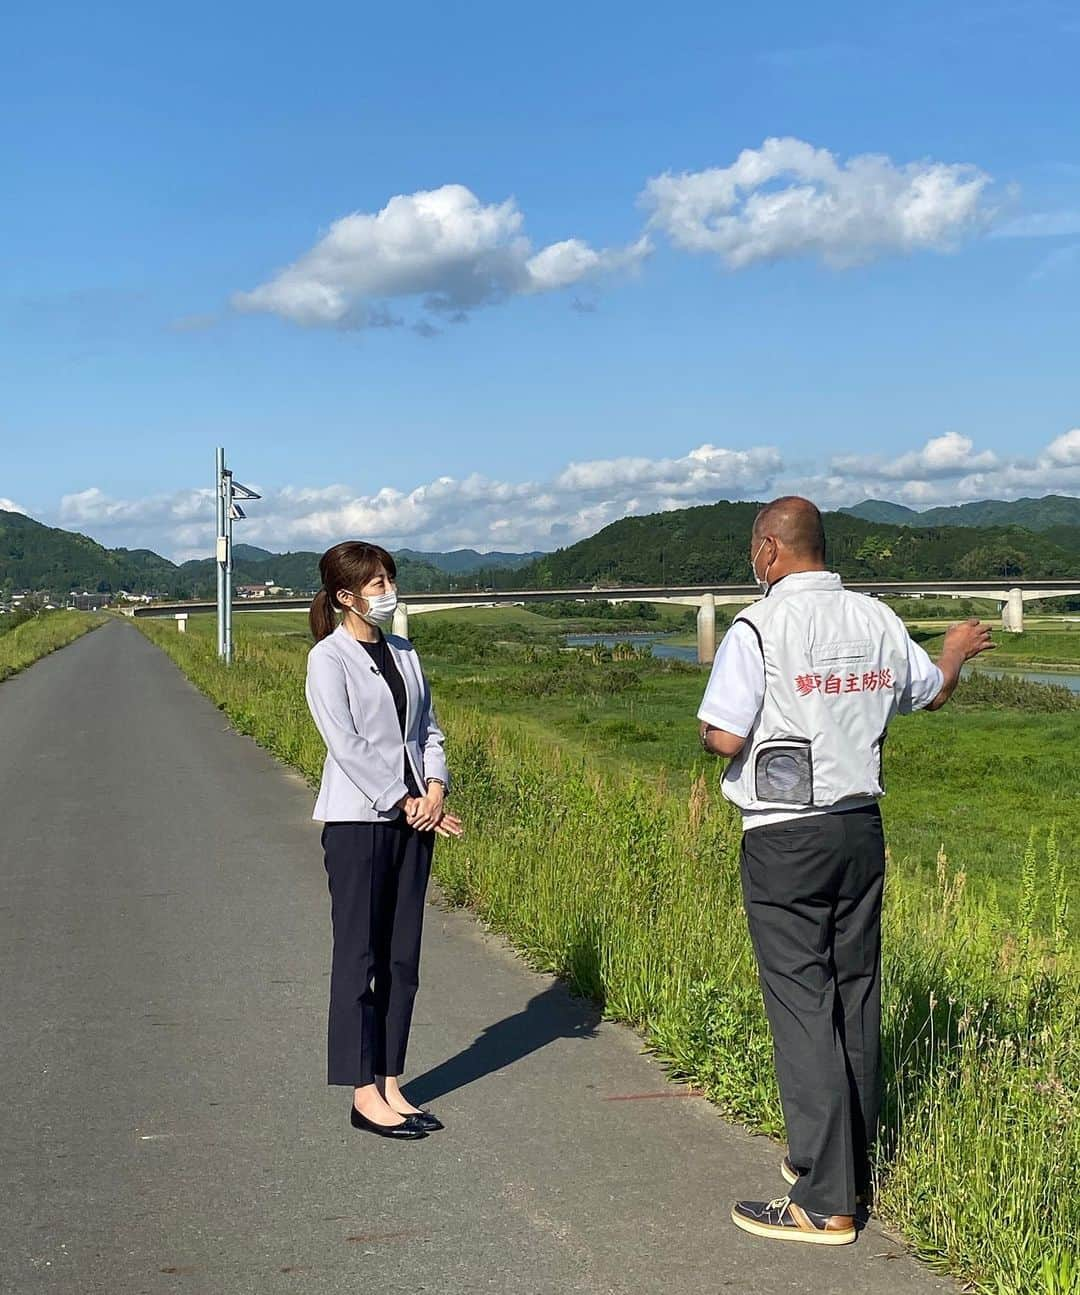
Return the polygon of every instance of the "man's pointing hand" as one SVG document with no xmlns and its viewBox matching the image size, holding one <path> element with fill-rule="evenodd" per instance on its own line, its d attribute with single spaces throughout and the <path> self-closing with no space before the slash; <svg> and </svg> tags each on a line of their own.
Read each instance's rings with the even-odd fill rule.
<svg viewBox="0 0 1080 1295">
<path fill-rule="evenodd" d="M 951 625 L 944 636 L 943 655 L 956 653 L 964 660 L 968 660 L 987 650 L 992 650 L 996 647 L 991 638 L 991 626 L 982 623 L 978 618 L 972 617 L 965 621 Z"/>
</svg>

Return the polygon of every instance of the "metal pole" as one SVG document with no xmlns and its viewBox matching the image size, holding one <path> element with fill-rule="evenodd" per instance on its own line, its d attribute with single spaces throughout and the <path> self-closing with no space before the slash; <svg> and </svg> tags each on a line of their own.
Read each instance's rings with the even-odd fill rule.
<svg viewBox="0 0 1080 1295">
<path fill-rule="evenodd" d="M 216 524 L 215 557 L 217 584 L 217 652 L 219 658 L 223 658 L 225 653 L 225 618 L 224 595 L 225 580 L 224 561 L 224 534 L 224 451 L 223 447 L 218 447 L 216 451 L 215 495 L 216 505 Z"/>
<path fill-rule="evenodd" d="M 225 493 L 224 500 L 226 524 L 226 536 L 225 551 L 226 555 L 225 576 L 225 633 L 224 656 L 226 664 L 230 664 L 232 659 L 232 553 L 233 504 L 232 475 L 230 470 L 225 471 Z"/>
</svg>

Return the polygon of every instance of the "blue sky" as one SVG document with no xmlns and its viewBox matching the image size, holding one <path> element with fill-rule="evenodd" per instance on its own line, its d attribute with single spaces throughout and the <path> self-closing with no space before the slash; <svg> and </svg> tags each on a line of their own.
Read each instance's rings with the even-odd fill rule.
<svg viewBox="0 0 1080 1295">
<path fill-rule="evenodd" d="M 803 489 L 828 504 L 879 494 L 916 504 L 1080 490 L 1076 338 L 1080 258 L 1080 120 L 1074 86 L 1080 51 L 1080 14 L 1071 3 L 982 3 L 883 6 L 554 4 L 522 12 L 491 4 L 189 6 L 15 4 L 0 57 L 0 228 L 0 501 L 102 540 L 186 557 L 209 550 L 213 446 L 224 442 L 238 478 L 263 490 L 242 538 L 274 547 L 322 547 L 350 535 L 421 547 L 554 547 L 628 512 Z M 411 269 L 404 275 L 380 211 L 410 240 Z"/>
</svg>

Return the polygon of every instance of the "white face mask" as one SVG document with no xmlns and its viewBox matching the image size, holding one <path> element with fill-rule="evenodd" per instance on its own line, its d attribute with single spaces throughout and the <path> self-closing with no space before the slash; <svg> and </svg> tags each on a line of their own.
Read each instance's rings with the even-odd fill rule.
<svg viewBox="0 0 1080 1295">
<path fill-rule="evenodd" d="M 767 564 L 765 572 L 762 576 L 758 575 L 756 564 L 757 560 L 765 543 L 769 541 L 767 536 L 762 541 L 753 557 L 751 561 L 751 567 L 754 579 L 758 584 L 761 589 L 763 594 L 767 594 L 770 586 L 767 578 L 769 570 L 775 559 L 775 557 Z"/>
<path fill-rule="evenodd" d="M 378 626 L 385 624 L 391 621 L 398 605 L 398 597 L 396 591 L 392 591 L 367 598 L 368 608 L 367 612 L 360 612 L 358 608 L 354 608 L 362 618 L 370 624 Z"/>
</svg>

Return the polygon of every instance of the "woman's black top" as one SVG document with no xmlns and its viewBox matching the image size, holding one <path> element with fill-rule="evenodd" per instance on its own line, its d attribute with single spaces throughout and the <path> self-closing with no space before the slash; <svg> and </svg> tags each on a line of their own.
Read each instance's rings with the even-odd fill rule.
<svg viewBox="0 0 1080 1295">
<path fill-rule="evenodd" d="M 402 737 L 404 743 L 407 712 L 406 688 L 396 663 L 381 631 L 374 642 L 358 640 L 371 657 L 374 665 L 387 683 L 394 701 Z M 419 796 L 424 794 L 417 784 L 411 763 L 405 754 L 403 745 L 403 777 L 411 796 Z"/>
</svg>

